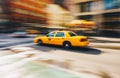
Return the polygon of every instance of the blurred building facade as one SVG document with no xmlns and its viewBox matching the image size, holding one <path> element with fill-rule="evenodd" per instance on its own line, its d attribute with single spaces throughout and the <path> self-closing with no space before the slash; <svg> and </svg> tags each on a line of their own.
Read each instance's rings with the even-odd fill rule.
<svg viewBox="0 0 120 78">
<path fill-rule="evenodd" d="M 2 0 L 0 0 L 0 31 L 5 28 L 7 27 L 3 25 L 5 24 L 2 23 L 7 22 L 9 21 L 6 19 L 6 15 L 4 13 L 4 6 L 3 8 L 4 5 Z"/>
<path fill-rule="evenodd" d="M 47 13 L 45 9 L 49 3 L 50 4 L 54 2 L 51 0 L 0 0 L 0 16 L 1 14 L 0 20 L 0 24 L 1 30 L 0 30 L 1 32 L 8 31 L 7 29 L 9 29 L 9 31 L 12 31 L 16 29 L 17 28 L 25 29 L 23 28 L 25 27 L 29 27 L 27 28 L 32 27 L 39 26 L 43 24 L 47 24 Z"/>
<path fill-rule="evenodd" d="M 120 28 L 120 7 L 119 3 L 120 5 L 120 0 L 71 0 L 71 2 L 68 2 L 68 0 L 65 0 L 70 4 L 66 6 L 70 8 L 69 9 L 74 15 L 77 19 L 89 20 L 94 21 L 96 22 L 97 30 L 98 31 L 113 31 L 111 32 L 117 31 L 119 32 Z M 116 34 L 120 34 L 120 33 L 118 33 Z"/>
<path fill-rule="evenodd" d="M 66 10 L 60 6 L 55 4 L 52 4 L 48 5 L 48 7 L 46 9 L 48 13 L 48 17 L 47 15 L 48 19 L 48 21 L 47 21 L 49 28 L 50 26 L 57 27 L 64 27 L 66 23 L 71 21 L 75 18 L 74 17 L 71 12 L 70 12 Z"/>
</svg>

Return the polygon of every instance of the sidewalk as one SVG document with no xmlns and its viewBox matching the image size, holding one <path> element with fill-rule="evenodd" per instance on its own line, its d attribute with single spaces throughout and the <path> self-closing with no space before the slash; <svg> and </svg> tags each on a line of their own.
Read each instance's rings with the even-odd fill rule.
<svg viewBox="0 0 120 78">
<path fill-rule="evenodd" d="M 0 73 L 2 78 L 8 78 L 8 76 L 12 78 L 13 78 L 14 75 L 14 78 L 22 78 L 20 77 L 24 78 L 29 77 L 27 78 L 31 77 L 30 78 L 32 77 L 37 78 L 63 78 L 61 77 L 66 78 L 100 78 L 97 76 L 92 74 L 86 73 L 80 72 L 82 73 L 75 72 L 71 70 L 57 66 L 58 65 L 53 65 L 54 63 L 52 64 L 51 60 L 56 61 L 58 64 L 63 65 L 59 63 L 63 63 L 58 60 L 60 60 L 64 61 L 66 59 L 64 58 L 59 56 L 55 56 L 54 54 L 42 52 L 43 51 L 38 51 L 31 48 L 24 47 L 20 47 L 18 48 L 13 48 L 9 51 L 10 52 L 6 51 L 7 54 L 1 55 L 0 59 L 1 63 L 1 67 L 0 71 L 4 71 Z M 12 50 L 13 51 L 21 51 L 19 50 L 23 51 L 21 52 L 10 54 Z M 3 52 L 0 52 L 0 54 L 3 53 L 5 53 L 5 51 L 1 51 Z M 34 54 L 32 56 L 28 57 L 30 54 Z M 55 58 L 60 58 L 58 59 Z M 34 70 L 36 71 L 33 71 Z M 23 72 L 20 72 L 21 71 Z"/>
<path fill-rule="evenodd" d="M 96 47 L 105 48 L 116 49 L 120 49 L 120 39 L 118 38 L 114 38 L 100 37 L 89 37 L 90 42 L 91 42 L 89 46 L 92 47 Z"/>
<path fill-rule="evenodd" d="M 75 53 L 74 56 L 72 52 L 69 53 L 69 55 L 66 51 L 54 52 L 46 52 L 38 50 L 33 49 L 28 47 L 14 47 L 16 48 L 11 48 L 10 50 L 15 52 L 15 50 L 17 54 L 14 54 L 14 57 L 19 58 L 19 57 L 23 57 L 23 58 L 28 56 L 29 54 L 33 54 L 32 56 L 24 59 L 24 60 L 26 59 L 30 59 L 35 57 L 39 57 L 38 58 L 33 60 L 29 60 L 25 61 L 25 63 L 23 66 L 22 62 L 16 64 L 19 66 L 19 65 L 21 66 L 17 68 L 16 65 L 11 68 L 16 68 L 17 70 L 22 69 L 20 68 L 27 70 L 20 73 L 20 74 L 22 78 L 26 78 L 23 76 L 29 76 L 29 77 L 31 76 L 35 78 L 59 78 L 59 77 L 62 78 L 118 78 L 120 77 L 115 77 L 110 75 L 112 77 L 109 77 L 109 76 L 110 72 L 106 72 L 106 70 L 104 70 L 108 76 L 107 76 L 103 77 L 99 77 L 103 75 L 104 76 L 105 74 L 104 72 L 100 72 L 98 67 L 97 66 L 97 62 L 96 64 L 94 63 L 90 63 L 89 59 L 88 61 L 87 61 L 81 58 L 80 60 L 78 57 L 80 57 L 75 55 L 79 55 Z M 10 56 L 6 59 L 9 63 L 10 58 L 13 58 L 13 54 L 12 57 Z M 48 75 L 48 74 L 51 76 L 46 76 L 48 77 L 42 75 L 45 75 L 46 75 L 46 74 L 42 74 L 46 72 L 43 71 L 46 71 Z M 48 70 L 46 68 L 46 66 L 51 68 L 53 68 Z M 67 71 L 67 74 L 68 72 L 70 76 L 65 76 Z M 11 73 L 13 74 L 17 74 L 20 72 L 14 72 L 16 73 Z M 33 70 L 35 70 L 40 72 L 33 72 Z M 21 75 L 25 73 L 27 73 L 29 74 Z M 72 56 L 76 57 L 76 58 L 70 57 Z M 30 62 L 26 62 L 28 61 L 32 61 L 32 63 Z M 40 74 L 40 75 L 40 76 L 35 76 L 37 75 L 39 74 Z M 10 71 L 13 72 L 16 70 L 14 70 Z M 85 56 L 83 55 L 85 54 L 81 55 L 81 56 Z M 12 74 L 8 74 L 6 75 L 10 75 Z M 32 69 L 32 70 L 28 70 L 31 69 Z M 57 69 L 58 71 L 55 70 Z M 71 76 L 74 75 L 76 76 Z M 80 77 L 75 77 L 78 76 Z M 19 77 L 14 77 L 17 78 Z M 3 51 L 2 53 L 4 53 Z M 2 61 L 1 63 L 3 63 Z M 7 63 L 6 61 L 5 63 Z M 36 65 L 37 63 L 37 67 Z M 42 67 L 41 65 L 42 63 Z M 52 71 L 49 71 L 50 70 Z M 62 72 L 59 72 L 60 71 Z M 57 74 L 57 77 L 56 76 Z"/>
</svg>

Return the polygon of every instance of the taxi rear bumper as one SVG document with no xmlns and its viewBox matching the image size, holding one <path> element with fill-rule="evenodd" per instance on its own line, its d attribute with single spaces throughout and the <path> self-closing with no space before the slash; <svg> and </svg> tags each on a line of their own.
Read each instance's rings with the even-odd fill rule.
<svg viewBox="0 0 120 78">
<path fill-rule="evenodd" d="M 71 45 L 74 47 L 74 46 L 77 47 L 85 47 L 89 45 L 89 41 L 84 41 L 86 42 L 80 42 L 76 44 Z"/>
</svg>

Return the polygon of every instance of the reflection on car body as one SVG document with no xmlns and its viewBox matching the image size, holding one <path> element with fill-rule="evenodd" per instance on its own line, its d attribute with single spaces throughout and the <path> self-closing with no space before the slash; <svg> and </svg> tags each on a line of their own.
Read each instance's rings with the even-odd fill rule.
<svg viewBox="0 0 120 78">
<path fill-rule="evenodd" d="M 70 31 L 53 31 L 49 33 L 45 36 L 41 36 L 37 37 L 34 39 L 34 43 L 38 43 L 38 45 L 45 44 L 59 45 L 64 47 L 65 48 L 70 48 L 74 46 L 83 47 L 87 46 L 89 43 L 89 42 L 86 36 L 79 36 L 75 33 Z"/>
</svg>

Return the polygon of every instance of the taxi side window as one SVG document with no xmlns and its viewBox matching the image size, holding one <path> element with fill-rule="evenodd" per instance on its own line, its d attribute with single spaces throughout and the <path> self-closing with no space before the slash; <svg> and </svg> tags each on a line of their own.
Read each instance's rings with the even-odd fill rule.
<svg viewBox="0 0 120 78">
<path fill-rule="evenodd" d="M 65 36 L 64 32 L 57 32 L 56 37 L 65 37 Z"/>
<path fill-rule="evenodd" d="M 48 37 L 54 37 L 55 32 L 50 32 L 52 33 L 48 33 L 47 36 Z"/>
</svg>

